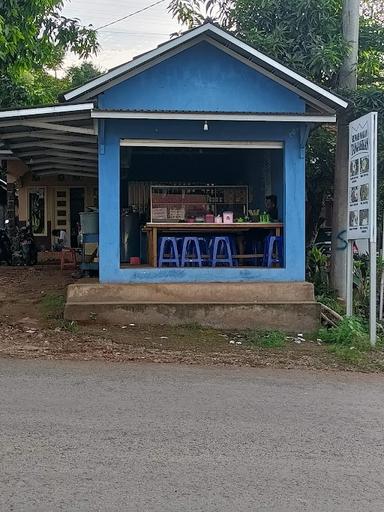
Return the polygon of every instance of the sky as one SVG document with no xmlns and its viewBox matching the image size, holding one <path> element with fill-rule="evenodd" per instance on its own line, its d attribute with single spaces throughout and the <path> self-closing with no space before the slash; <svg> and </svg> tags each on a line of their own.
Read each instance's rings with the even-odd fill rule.
<svg viewBox="0 0 384 512">
<path fill-rule="evenodd" d="M 169 35 L 181 29 L 167 11 L 168 1 L 166 1 L 146 11 L 99 31 L 98 36 L 100 47 L 99 54 L 90 59 L 104 70 L 106 70 L 130 60 L 135 56 L 153 48 L 169 39 Z M 74 0 L 70 1 L 66 0 L 62 15 L 73 18 L 78 18 L 82 24 L 87 25 L 91 24 L 96 28 L 152 4 L 156 0 Z M 79 61 L 74 55 L 68 55 L 64 62 L 65 68 Z"/>
</svg>

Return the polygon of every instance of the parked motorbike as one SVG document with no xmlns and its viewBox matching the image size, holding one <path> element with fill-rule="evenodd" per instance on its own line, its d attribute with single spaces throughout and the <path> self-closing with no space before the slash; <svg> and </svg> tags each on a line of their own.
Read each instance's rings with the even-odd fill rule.
<svg viewBox="0 0 384 512">
<path fill-rule="evenodd" d="M 12 263 L 12 255 L 11 242 L 7 232 L 5 229 L 0 229 L 0 262 L 5 262 L 9 265 L 13 264 Z"/>
<path fill-rule="evenodd" d="M 24 265 L 30 266 L 31 265 L 35 265 L 37 262 L 37 248 L 31 226 L 24 226 L 19 229 L 18 237 L 21 250 L 22 257 Z"/>
</svg>

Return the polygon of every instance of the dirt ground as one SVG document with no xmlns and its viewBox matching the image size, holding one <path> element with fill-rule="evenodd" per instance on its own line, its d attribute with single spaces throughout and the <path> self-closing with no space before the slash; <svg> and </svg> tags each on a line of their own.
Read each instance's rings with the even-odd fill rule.
<svg viewBox="0 0 384 512">
<path fill-rule="evenodd" d="M 383 353 L 373 355 L 362 365 L 347 363 L 329 352 L 328 348 L 314 338 L 299 342 L 289 338 L 283 347 L 278 348 L 258 346 L 249 343 L 245 332 L 221 331 L 190 325 L 177 327 L 128 325 L 124 326 L 106 326 L 95 324 L 83 326 L 63 321 L 62 310 L 67 285 L 75 281 L 70 271 L 61 272 L 57 267 L 39 266 L 29 268 L 0 266 L 0 357 L 94 360 L 100 359 L 115 361 L 137 361 L 210 365 L 289 368 L 331 369 L 381 371 L 384 367 L 384 357 Z"/>
</svg>

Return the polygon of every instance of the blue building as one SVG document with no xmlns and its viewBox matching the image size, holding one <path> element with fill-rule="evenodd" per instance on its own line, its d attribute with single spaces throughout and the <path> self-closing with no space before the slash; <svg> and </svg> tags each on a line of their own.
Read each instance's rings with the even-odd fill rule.
<svg viewBox="0 0 384 512">
<path fill-rule="evenodd" d="M 64 95 L 63 105 L 0 114 L 0 132 L 5 133 L 15 156 L 22 148 L 27 171 L 43 180 L 52 175 L 77 175 L 86 178 L 98 177 L 99 218 L 99 283 L 90 285 L 77 285 L 69 291 L 67 316 L 81 319 L 98 305 L 103 318 L 108 320 L 105 305 L 124 311 L 123 318 L 153 317 L 162 322 L 167 318 L 170 304 L 175 323 L 189 318 L 212 325 L 232 315 L 231 325 L 243 320 L 247 325 L 261 325 L 293 328 L 302 325 L 313 326 L 318 313 L 311 286 L 305 282 L 305 147 L 310 130 L 323 123 L 335 123 L 338 111 L 348 106 L 343 99 L 308 80 L 214 25 L 207 23 L 182 35 Z M 186 237 L 199 240 L 200 255 L 193 240 L 186 243 L 186 261 L 180 262 Z M 61 134 L 63 140 L 38 138 L 43 133 Z M 212 264 L 212 249 L 217 238 L 217 261 Z M 26 126 L 33 132 L 24 143 Z M 40 141 L 41 154 L 36 153 L 36 141 Z M 272 198 L 265 207 L 265 196 Z M 83 313 L 78 313 L 83 301 Z"/>
</svg>

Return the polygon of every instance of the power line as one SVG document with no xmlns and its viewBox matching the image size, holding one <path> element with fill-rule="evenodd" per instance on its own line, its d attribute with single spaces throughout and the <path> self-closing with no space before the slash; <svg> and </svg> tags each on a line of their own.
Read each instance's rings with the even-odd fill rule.
<svg viewBox="0 0 384 512">
<path fill-rule="evenodd" d="M 143 8 L 129 14 L 125 16 L 108 23 L 95 29 L 96 30 L 100 30 L 124 20 L 134 16 L 147 10 L 155 6 L 165 2 L 167 0 L 159 0 Z"/>
</svg>

